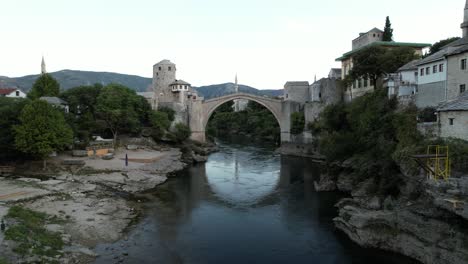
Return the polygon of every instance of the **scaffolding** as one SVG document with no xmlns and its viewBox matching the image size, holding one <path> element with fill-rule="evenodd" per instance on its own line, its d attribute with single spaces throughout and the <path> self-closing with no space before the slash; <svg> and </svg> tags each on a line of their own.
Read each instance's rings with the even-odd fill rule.
<svg viewBox="0 0 468 264">
<path fill-rule="evenodd" d="M 450 178 L 451 172 L 451 163 L 449 155 L 449 146 L 431 145 L 427 147 L 426 154 L 412 156 L 415 160 L 427 173 L 429 179 L 440 180 L 440 179 L 447 180 Z"/>
</svg>

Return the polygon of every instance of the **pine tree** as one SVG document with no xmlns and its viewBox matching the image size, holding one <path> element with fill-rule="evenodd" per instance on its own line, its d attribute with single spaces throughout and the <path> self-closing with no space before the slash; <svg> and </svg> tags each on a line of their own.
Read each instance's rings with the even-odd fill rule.
<svg viewBox="0 0 468 264">
<path fill-rule="evenodd" d="M 390 20 L 389 16 L 387 16 L 383 35 L 383 41 L 393 41 L 393 29 L 392 29 Z"/>
</svg>

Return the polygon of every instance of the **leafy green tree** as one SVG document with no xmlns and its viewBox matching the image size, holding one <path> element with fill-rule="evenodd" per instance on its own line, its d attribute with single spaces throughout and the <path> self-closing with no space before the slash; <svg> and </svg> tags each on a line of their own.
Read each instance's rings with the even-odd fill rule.
<svg viewBox="0 0 468 264">
<path fill-rule="evenodd" d="M 69 106 L 70 114 L 68 117 L 71 126 L 75 128 L 75 132 L 80 139 L 88 140 L 93 133 L 97 132 L 100 128 L 97 122 L 97 100 L 103 87 L 101 84 L 96 84 L 92 86 L 81 86 L 73 88 L 61 93 L 60 97 L 64 100 L 68 102 Z"/>
<path fill-rule="evenodd" d="M 124 86 L 117 84 L 110 84 L 103 88 L 102 89 L 97 99 L 97 103 L 96 108 L 98 117 L 103 123 L 106 128 L 109 129 L 112 134 L 114 140 L 114 144 L 116 143 L 117 137 L 121 132 L 130 132 L 134 133 L 139 131 L 142 126 L 142 121 L 147 117 L 149 108 L 147 101 L 142 99 L 142 97 L 137 95 L 136 92 Z"/>
<path fill-rule="evenodd" d="M 44 96 L 55 97 L 59 96 L 60 92 L 60 86 L 56 79 L 54 79 L 51 75 L 46 73 L 47 74 L 42 74 L 35 82 L 31 90 L 28 94 L 29 99 L 36 99 Z"/>
<path fill-rule="evenodd" d="M 15 144 L 17 149 L 36 158 L 41 158 L 44 162 L 44 169 L 46 165 L 46 158 L 55 151 L 63 150 L 73 143 L 73 132 L 67 124 L 64 117 L 63 113 L 53 107 L 46 102 L 41 100 L 36 100 L 27 104 L 23 109 L 19 118 L 21 124 L 14 126 L 15 134 Z"/>
<path fill-rule="evenodd" d="M 348 76 L 348 82 L 360 79 L 370 79 L 374 85 L 376 84 L 378 79 L 386 74 L 395 72 L 400 67 L 415 59 L 419 58 L 414 49 L 407 47 L 399 47 L 390 49 L 379 46 L 375 46 L 367 48 L 356 53 L 353 58 L 353 67 Z"/>
<path fill-rule="evenodd" d="M 383 41 L 393 41 L 393 28 L 392 30 L 390 19 L 388 15 L 386 18 L 386 20 L 384 30 L 383 37 Z"/>
<path fill-rule="evenodd" d="M 303 132 L 304 131 L 305 123 L 305 117 L 303 112 L 293 112 L 291 115 L 291 129 L 290 129 L 292 134 L 299 134 Z"/>
<path fill-rule="evenodd" d="M 22 111 L 24 107 L 30 100 L 18 99 L 14 98 L 0 97 L 0 138 L 0 159 L 5 161 L 6 160 L 8 161 L 17 158 L 20 154 L 17 150 L 15 144 L 15 133 L 13 127 L 20 124 L 19 116 Z"/>
<path fill-rule="evenodd" d="M 441 48 L 451 43 L 460 39 L 460 37 L 452 37 L 447 39 L 441 40 L 433 44 L 430 48 L 429 54 L 427 55 L 431 55 L 441 50 Z"/>
</svg>

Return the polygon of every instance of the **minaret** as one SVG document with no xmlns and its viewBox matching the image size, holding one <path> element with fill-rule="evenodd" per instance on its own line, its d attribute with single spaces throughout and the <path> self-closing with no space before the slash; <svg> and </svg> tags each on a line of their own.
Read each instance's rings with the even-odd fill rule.
<svg viewBox="0 0 468 264">
<path fill-rule="evenodd" d="M 44 58 L 44 56 L 42 56 L 41 69 L 41 74 L 45 74 L 47 73 L 46 70 L 46 66 Z"/>
<path fill-rule="evenodd" d="M 237 74 L 236 72 L 235 81 L 235 93 L 239 93 L 239 88 Z M 240 109 L 239 104 L 239 100 L 234 100 L 234 108 L 235 112 L 238 112 Z"/>
<path fill-rule="evenodd" d="M 461 26 L 463 33 L 463 38 L 468 38 L 468 0 L 467 0 L 465 5 L 464 14 L 464 21 L 461 25 Z"/>
</svg>

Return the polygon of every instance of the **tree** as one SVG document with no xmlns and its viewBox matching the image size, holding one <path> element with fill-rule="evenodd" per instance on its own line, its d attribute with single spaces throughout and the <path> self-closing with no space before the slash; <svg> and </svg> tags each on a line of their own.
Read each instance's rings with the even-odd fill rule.
<svg viewBox="0 0 468 264">
<path fill-rule="evenodd" d="M 70 89 L 64 92 L 60 96 L 61 98 L 68 102 L 69 106 L 70 113 L 69 117 L 77 131 L 79 138 L 86 140 L 90 138 L 91 134 L 95 132 L 99 129 L 98 123 L 96 122 L 97 118 L 97 100 L 103 87 L 101 84 L 96 84 L 92 86 L 81 86 Z"/>
<path fill-rule="evenodd" d="M 446 40 L 441 40 L 433 44 L 430 48 L 429 54 L 427 55 L 431 55 L 437 52 L 443 47 L 451 43 L 460 39 L 459 37 L 451 37 L 453 38 L 444 39 Z"/>
<path fill-rule="evenodd" d="M 44 162 L 44 169 L 46 165 L 46 158 L 55 151 L 63 150 L 73 143 L 73 133 L 72 131 L 65 121 L 63 113 L 53 107 L 46 102 L 41 100 L 36 100 L 27 104 L 23 109 L 19 118 L 21 124 L 14 126 L 15 136 L 15 144 L 17 149 L 36 158 L 41 158 Z"/>
<path fill-rule="evenodd" d="M 122 132 L 136 132 L 141 128 L 142 122 L 148 114 L 149 107 L 146 100 L 142 100 L 142 97 L 138 96 L 136 92 L 124 86 L 117 84 L 111 84 L 103 88 L 97 100 L 97 115 L 99 119 L 103 121 L 105 127 L 110 130 L 113 136 L 114 144 L 115 145 L 118 135 Z"/>
<path fill-rule="evenodd" d="M 167 113 L 162 111 L 152 111 L 149 118 L 150 120 L 150 124 L 152 128 L 152 136 L 157 140 L 161 139 L 165 134 L 166 131 L 169 130 L 171 123 L 171 121 L 170 121 Z"/>
<path fill-rule="evenodd" d="M 386 48 L 379 46 L 376 46 L 367 48 L 356 53 L 353 58 L 353 67 L 349 73 L 347 82 L 357 80 L 362 78 L 365 79 L 370 79 L 376 85 L 377 80 L 386 74 L 396 72 L 397 69 L 411 61 L 418 58 L 418 55 L 416 54 L 414 49 L 408 47 Z"/>
<path fill-rule="evenodd" d="M 388 15 L 386 18 L 386 21 L 384 29 L 383 38 L 382 40 L 385 41 L 393 41 L 393 28 L 392 30 L 390 19 Z"/>
<path fill-rule="evenodd" d="M 20 154 L 17 150 L 15 144 L 15 135 L 13 127 L 20 124 L 19 116 L 25 105 L 29 102 L 28 100 L 4 97 L 0 97 L 0 138 L 0 160 L 11 160 L 15 158 Z"/>
<path fill-rule="evenodd" d="M 42 74 L 35 82 L 31 90 L 28 94 L 29 99 L 37 99 L 44 96 L 56 97 L 59 96 L 60 90 L 60 86 L 56 79 L 54 79 L 51 75 L 46 73 L 47 74 Z"/>
</svg>

